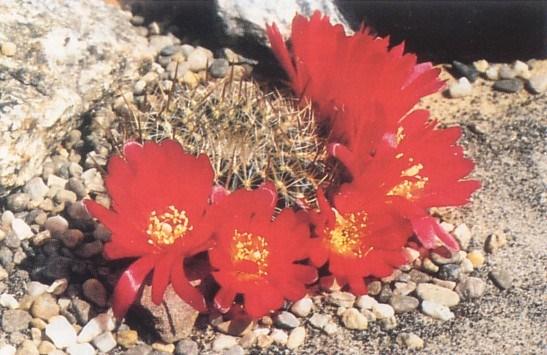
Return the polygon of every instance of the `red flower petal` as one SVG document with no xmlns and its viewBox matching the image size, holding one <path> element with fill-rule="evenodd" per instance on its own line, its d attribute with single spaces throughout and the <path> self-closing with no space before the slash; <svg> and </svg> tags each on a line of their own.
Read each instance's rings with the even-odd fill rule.
<svg viewBox="0 0 547 355">
<path fill-rule="evenodd" d="M 116 318 L 121 319 L 125 315 L 131 304 L 135 301 L 138 292 L 145 278 L 153 268 L 158 258 L 158 255 L 146 255 L 133 263 L 124 271 L 115 287 L 113 297 L 113 312 Z"/>
<path fill-rule="evenodd" d="M 171 270 L 176 259 L 176 254 L 172 253 L 165 253 L 157 262 L 154 270 L 152 282 L 152 300 L 157 306 L 162 302 L 164 293 L 169 283 L 171 274 Z M 183 261 L 177 260 L 181 263 Z"/>
<path fill-rule="evenodd" d="M 214 300 L 215 306 L 221 313 L 227 313 L 231 309 L 236 293 L 235 291 L 228 287 L 221 287 L 215 296 Z"/>
<path fill-rule="evenodd" d="M 191 286 L 189 282 L 184 273 L 183 266 L 178 264 L 174 264 L 172 268 L 171 275 L 171 279 L 172 285 L 177 294 L 187 303 L 201 313 L 205 313 L 207 309 L 204 297 L 197 289 Z"/>
</svg>

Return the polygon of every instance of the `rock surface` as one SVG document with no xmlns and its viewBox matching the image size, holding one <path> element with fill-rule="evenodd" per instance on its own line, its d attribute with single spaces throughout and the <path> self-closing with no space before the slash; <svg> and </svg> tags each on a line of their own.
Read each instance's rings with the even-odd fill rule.
<svg viewBox="0 0 547 355">
<path fill-rule="evenodd" d="M 148 52 L 146 38 L 139 36 L 122 11 L 108 6 L 103 1 L 53 0 L 49 1 L 33 0 L 5 0 L 0 3 L 0 42 L 12 42 L 17 49 L 11 56 L 0 56 L 1 93 L 0 100 L 0 197 L 14 187 L 20 186 L 42 171 L 42 162 L 71 129 L 81 121 L 81 113 L 89 109 L 93 101 L 99 98 L 129 71 L 135 72 L 136 66 Z"/>
</svg>

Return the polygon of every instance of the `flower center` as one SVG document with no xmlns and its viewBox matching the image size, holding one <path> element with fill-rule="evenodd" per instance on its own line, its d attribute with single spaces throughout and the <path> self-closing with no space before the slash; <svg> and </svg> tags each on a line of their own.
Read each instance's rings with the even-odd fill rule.
<svg viewBox="0 0 547 355">
<path fill-rule="evenodd" d="M 232 260 L 235 262 L 250 262 L 256 264 L 256 270 L 252 270 L 255 272 L 248 272 L 244 271 L 239 273 L 240 278 L 245 279 L 260 277 L 268 274 L 268 258 L 270 253 L 268 249 L 268 243 L 263 236 L 245 232 L 241 233 L 236 229 L 233 236 L 233 247 Z"/>
<path fill-rule="evenodd" d="M 186 233 L 194 228 L 189 224 L 189 220 L 184 210 L 180 211 L 172 205 L 168 207 L 168 211 L 160 215 L 158 215 L 156 211 L 152 211 L 149 218 L 149 223 L 146 232 L 149 236 L 148 243 L 157 246 L 165 246 L 173 244 L 177 239 L 183 237 Z"/>
<path fill-rule="evenodd" d="M 330 230 L 325 230 L 325 232 L 328 236 L 328 241 L 330 249 L 338 254 L 346 256 L 351 256 L 360 258 L 367 255 L 362 251 L 362 236 L 367 226 L 366 222 L 368 217 L 367 213 L 363 211 L 355 213 L 350 213 L 342 215 L 338 211 L 334 210 L 336 218 L 336 223 L 334 228 Z"/>
</svg>

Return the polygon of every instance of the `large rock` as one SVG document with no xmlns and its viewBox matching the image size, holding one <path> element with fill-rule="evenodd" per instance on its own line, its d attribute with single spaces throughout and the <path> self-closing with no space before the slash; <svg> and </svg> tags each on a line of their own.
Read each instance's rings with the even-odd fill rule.
<svg viewBox="0 0 547 355">
<path fill-rule="evenodd" d="M 147 39 L 139 35 L 128 20 L 128 15 L 117 8 L 107 5 L 102 1 L 56 0 L 1 0 L 0 6 L 0 43 L 15 43 L 16 52 L 9 56 L 0 53 L 0 197 L 14 187 L 23 185 L 26 181 L 41 172 L 43 160 L 68 132 L 80 123 L 80 114 L 89 109 L 92 102 L 98 99 L 127 73 L 132 72 L 144 56 L 149 56 Z"/>
</svg>

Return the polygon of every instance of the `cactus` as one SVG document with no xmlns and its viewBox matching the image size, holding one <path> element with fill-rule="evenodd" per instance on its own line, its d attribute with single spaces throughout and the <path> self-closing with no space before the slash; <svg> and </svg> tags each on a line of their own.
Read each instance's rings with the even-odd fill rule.
<svg viewBox="0 0 547 355">
<path fill-rule="evenodd" d="M 209 81 L 193 89 L 176 85 L 167 93 L 158 86 L 148 89 L 149 93 L 123 122 L 126 138 L 160 141 L 167 138 L 177 139 L 187 151 L 196 154 L 204 153 L 208 155 L 214 168 L 217 183 L 232 191 L 241 187 L 249 189 L 256 187 L 267 179 L 274 182 L 280 197 L 280 207 L 304 203 L 314 205 L 317 186 L 327 179 L 331 170 L 326 161 L 325 139 L 318 134 L 311 106 L 301 107 L 294 100 L 282 96 L 277 90 L 265 94 L 255 81 L 235 81 L 230 78 Z"/>
</svg>

